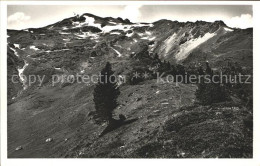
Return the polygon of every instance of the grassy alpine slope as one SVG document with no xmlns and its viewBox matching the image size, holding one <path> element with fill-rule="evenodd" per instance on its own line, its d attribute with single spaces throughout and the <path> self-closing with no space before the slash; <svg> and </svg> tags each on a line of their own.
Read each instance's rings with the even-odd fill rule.
<svg viewBox="0 0 260 166">
<path fill-rule="evenodd" d="M 198 103 L 195 96 L 196 84 L 157 83 L 156 79 L 150 78 L 133 85 L 128 83 L 120 85 L 119 105 L 114 112 L 114 117 L 118 118 L 118 114 L 123 114 L 129 119 L 138 119 L 132 123 L 124 125 L 99 138 L 99 134 L 105 129 L 106 125 L 96 125 L 91 115 L 94 110 L 93 95 L 94 83 L 71 83 L 61 82 L 52 86 L 52 75 L 86 74 L 90 75 L 98 74 L 108 60 L 116 74 L 130 76 L 135 70 L 153 73 L 155 53 L 163 61 L 169 61 L 173 64 L 181 64 L 185 67 L 208 61 L 213 68 L 222 68 L 227 60 L 236 62 L 247 72 L 252 74 L 252 29 L 241 30 L 228 27 L 221 21 L 210 23 L 205 22 L 185 23 L 166 20 L 162 20 L 152 23 L 135 23 L 118 18 L 103 18 L 89 14 L 76 17 L 68 18 L 46 27 L 21 30 L 8 30 L 8 153 L 8 157 L 13 158 L 91 157 L 142 158 L 221 158 L 252 157 L 252 112 L 241 99 L 232 93 L 230 101 L 203 106 Z M 42 86 L 37 82 L 30 86 L 28 82 L 20 77 L 21 73 L 27 76 L 32 75 L 45 76 Z M 13 74 L 18 75 L 16 84 L 10 82 Z M 49 142 L 45 142 L 49 138 L 53 140 Z M 22 146 L 20 150 L 15 149 Z"/>
</svg>

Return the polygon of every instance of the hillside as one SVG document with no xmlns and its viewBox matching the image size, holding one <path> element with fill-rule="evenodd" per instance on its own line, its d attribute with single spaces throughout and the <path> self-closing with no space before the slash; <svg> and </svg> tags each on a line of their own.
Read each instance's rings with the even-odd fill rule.
<svg viewBox="0 0 260 166">
<path fill-rule="evenodd" d="M 230 28 L 221 21 L 209 22 L 200 21 L 185 23 L 167 20 L 160 20 L 153 23 L 133 23 L 127 19 L 107 17 L 103 18 L 87 13 L 82 15 L 64 19 L 59 22 L 40 28 L 32 28 L 21 30 L 7 30 L 8 38 L 7 53 L 8 71 L 8 157 L 15 158 L 99 157 L 134 158 L 197 158 L 204 157 L 209 158 L 252 157 L 252 112 L 236 95 L 232 95 L 232 101 L 203 106 L 197 103 L 195 96 L 196 84 L 177 84 L 164 83 L 158 84 L 154 78 L 150 78 L 132 86 L 128 81 L 120 86 L 119 106 L 114 112 L 117 119 L 119 114 L 123 114 L 130 120 L 136 120 L 131 123 L 124 125 L 101 137 L 98 136 L 106 126 L 95 124 L 91 114 L 94 110 L 93 96 L 94 82 L 89 84 L 61 81 L 53 85 L 52 76 L 84 74 L 93 75 L 99 73 L 108 60 L 111 64 L 116 74 L 129 76 L 138 69 L 152 73 L 154 66 L 154 56 L 158 55 L 161 61 L 168 61 L 172 64 L 181 64 L 187 67 L 192 65 L 197 66 L 208 61 L 210 65 L 216 69 L 220 69 L 229 62 L 236 63 L 251 74 L 253 67 L 253 39 L 252 29 L 238 29 Z M 22 75 L 44 77 L 42 84 L 35 82 L 31 85 Z M 12 75 L 18 75 L 15 79 L 16 83 L 12 83 Z M 18 146 L 22 146 L 22 150 L 16 150 Z M 46 142 L 49 137 L 52 141 Z"/>
</svg>

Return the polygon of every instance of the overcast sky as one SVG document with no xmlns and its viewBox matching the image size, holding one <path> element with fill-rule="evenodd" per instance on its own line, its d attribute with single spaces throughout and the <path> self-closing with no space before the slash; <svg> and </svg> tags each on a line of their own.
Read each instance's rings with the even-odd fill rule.
<svg viewBox="0 0 260 166">
<path fill-rule="evenodd" d="M 82 6 L 76 5 L 8 5 L 8 29 L 23 29 L 33 27 L 39 27 L 48 25 L 54 23 L 63 19 L 74 15 L 74 13 L 79 14 L 87 13 L 91 13 L 98 16 L 106 17 L 110 16 L 115 17 L 129 18 L 132 22 L 153 22 L 161 19 L 165 19 L 181 21 L 193 21 L 200 20 L 212 22 L 218 20 L 223 20 L 228 26 L 232 27 L 245 28 L 252 27 L 253 22 L 252 19 L 252 6 L 248 5 L 166 5 L 141 5 L 137 6 L 109 5 L 104 6 L 98 5 L 94 6 L 80 5 Z"/>
</svg>

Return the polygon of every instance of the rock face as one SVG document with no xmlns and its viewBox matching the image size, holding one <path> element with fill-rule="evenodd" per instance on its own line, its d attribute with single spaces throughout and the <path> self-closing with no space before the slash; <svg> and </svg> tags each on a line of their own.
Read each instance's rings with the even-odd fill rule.
<svg viewBox="0 0 260 166">
<path fill-rule="evenodd" d="M 225 137 L 233 139 L 231 131 L 238 129 L 233 123 L 242 126 L 239 130 L 244 135 L 251 135 L 244 131 L 250 130 L 243 123 L 243 116 L 247 110 L 239 106 L 241 114 L 234 110 L 229 112 L 238 116 L 234 118 L 226 118 L 220 110 L 221 118 L 207 118 L 202 121 L 194 120 L 194 123 L 176 124 L 180 126 L 178 131 L 174 129 L 168 130 L 167 126 L 171 124 L 172 117 L 178 116 L 182 119 L 186 120 L 181 108 L 193 105 L 195 100 L 194 93 L 197 86 L 189 84 L 181 84 L 177 87 L 171 84 L 158 85 L 155 80 L 146 80 L 137 85 L 120 84 L 121 94 L 119 98 L 120 109 L 115 110 L 116 118 L 120 114 L 126 115 L 127 119 L 139 119 L 136 121 L 119 128 L 101 138 L 97 138 L 103 128 L 94 124 L 89 115 L 94 110 L 93 95 L 94 83 L 85 84 L 70 82 L 73 77 L 63 78 L 64 75 L 86 74 L 90 75 L 99 73 L 107 61 L 110 61 L 116 74 L 129 75 L 135 70 L 153 69 L 153 58 L 156 54 L 163 61 L 168 61 L 173 64 L 177 63 L 186 66 L 195 65 L 207 61 L 215 68 L 220 68 L 228 61 L 234 61 L 247 70 L 252 71 L 252 54 L 253 38 L 252 29 L 236 29 L 226 26 L 222 21 L 210 22 L 199 21 L 195 22 L 181 22 L 166 20 L 161 20 L 151 23 L 133 23 L 129 20 L 109 17 L 103 18 L 87 13 L 80 16 L 71 17 L 41 28 L 32 28 L 21 30 L 7 30 L 8 36 L 7 55 L 8 69 L 8 157 L 15 157 L 164 157 L 226 157 L 230 154 L 220 155 L 225 149 L 218 148 L 216 152 L 216 144 L 210 144 L 210 149 L 206 149 L 201 146 L 209 140 L 223 136 L 218 146 L 224 146 L 233 141 L 223 143 Z M 213 124 L 218 124 L 218 133 L 213 137 L 211 133 L 202 138 L 203 133 L 197 132 L 198 143 L 193 146 L 191 142 L 196 142 L 195 138 L 188 137 L 185 128 L 189 131 L 198 130 L 209 131 L 215 129 Z M 250 157 L 250 147 L 243 147 L 245 152 L 233 155 L 231 145 L 230 148 L 231 157 L 241 156 Z M 176 150 L 176 142 L 185 136 L 188 140 L 186 145 L 184 141 Z M 194 111 L 197 119 L 198 107 L 188 109 L 187 118 Z M 42 138 L 51 137 L 56 144 L 43 143 Z M 31 82 L 27 79 L 31 75 L 37 76 L 36 82 Z M 14 148 L 26 144 L 26 148 L 18 152 Z M 172 141 L 168 136 L 178 132 Z M 53 74 L 59 81 L 53 84 Z M 248 142 L 236 139 L 244 146 Z M 220 108 L 216 107 L 215 111 L 209 113 L 213 115 Z M 211 109 L 203 106 L 202 110 L 207 111 Z M 186 149 L 198 149 L 194 153 Z M 164 140 L 155 144 L 157 139 Z M 220 134 L 222 130 L 227 133 L 223 135 Z M 148 152 L 150 148 L 157 151 Z M 169 153 L 175 148 L 174 154 Z M 224 125 L 231 125 L 225 129 Z"/>
<path fill-rule="evenodd" d="M 24 148 L 21 146 L 19 146 L 14 150 L 19 151 L 17 150 L 22 150 Z"/>
</svg>

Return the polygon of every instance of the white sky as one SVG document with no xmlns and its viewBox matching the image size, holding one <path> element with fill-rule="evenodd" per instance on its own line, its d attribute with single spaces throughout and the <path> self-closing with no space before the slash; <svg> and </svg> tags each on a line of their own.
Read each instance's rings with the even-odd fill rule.
<svg viewBox="0 0 260 166">
<path fill-rule="evenodd" d="M 252 19 L 252 6 L 248 5 L 166 5 L 146 5 L 144 6 L 140 5 L 136 6 L 111 5 L 107 6 L 103 5 L 90 6 L 84 5 L 79 6 L 75 5 L 60 5 L 56 6 L 52 5 L 8 5 L 8 29 L 22 29 L 34 27 L 39 27 L 48 25 L 59 21 L 65 18 L 70 17 L 74 15 L 74 13 L 78 14 L 89 13 L 99 16 L 104 17 L 118 17 L 127 18 L 134 22 L 153 22 L 161 19 L 165 19 L 181 21 L 183 22 L 200 20 L 212 22 L 218 20 L 224 21 L 227 25 L 231 27 L 244 28 L 252 27 L 253 22 Z"/>
</svg>

